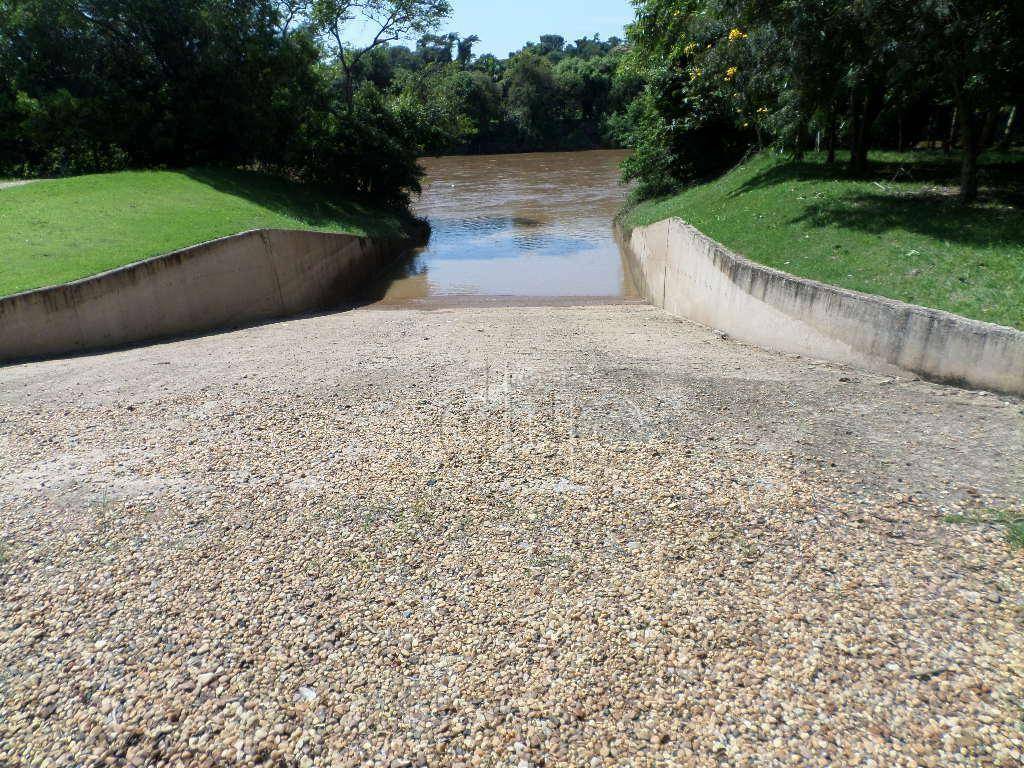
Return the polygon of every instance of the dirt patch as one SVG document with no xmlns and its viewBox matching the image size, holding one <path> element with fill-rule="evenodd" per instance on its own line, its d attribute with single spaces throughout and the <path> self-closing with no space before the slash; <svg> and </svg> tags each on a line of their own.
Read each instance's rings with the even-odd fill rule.
<svg viewBox="0 0 1024 768">
<path fill-rule="evenodd" d="M 0 180 L 0 189 L 2 189 L 20 186 L 27 184 L 32 183 L 37 180 Z"/>
</svg>

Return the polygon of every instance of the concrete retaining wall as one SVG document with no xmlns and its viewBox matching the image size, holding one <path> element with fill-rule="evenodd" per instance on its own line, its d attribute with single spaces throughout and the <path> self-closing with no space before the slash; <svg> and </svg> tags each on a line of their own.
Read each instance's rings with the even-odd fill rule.
<svg viewBox="0 0 1024 768">
<path fill-rule="evenodd" d="M 911 373 L 930 380 L 1024 396 L 1024 333 L 1006 327 L 970 320 L 959 316 L 798 278 L 748 261 L 679 219 L 670 219 L 633 231 L 623 244 L 637 287 L 646 298 L 671 313 L 726 332 L 737 338 L 767 348 L 860 366 L 885 373 Z"/>
<path fill-rule="evenodd" d="M 173 252 L 65 285 L 27 292 L 0 299 L 0 362 L 59 355 L 241 325 L 265 319 L 282 317 L 333 305 L 353 295 L 366 279 L 413 244 L 413 239 L 377 240 L 342 234 L 283 230 L 254 230 Z"/>
</svg>

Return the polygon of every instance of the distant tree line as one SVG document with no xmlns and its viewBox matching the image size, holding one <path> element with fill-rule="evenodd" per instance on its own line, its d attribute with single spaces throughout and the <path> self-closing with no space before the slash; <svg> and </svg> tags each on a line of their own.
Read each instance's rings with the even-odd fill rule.
<svg viewBox="0 0 1024 768">
<path fill-rule="evenodd" d="M 473 49 L 479 37 L 429 34 L 420 39 L 414 50 L 400 45 L 382 49 L 367 61 L 363 74 L 387 93 L 397 112 L 407 124 L 420 126 L 420 143 L 426 153 L 457 152 L 477 153 L 590 148 L 621 145 L 628 133 L 627 116 L 629 105 L 644 86 L 634 67 L 625 66 L 627 49 L 618 37 L 603 41 L 597 36 L 568 43 L 560 35 L 546 34 L 503 59 L 490 54 L 475 57 Z"/>
<path fill-rule="evenodd" d="M 1010 144 L 1021 130 L 1020 104 L 1024 99 L 1024 2 L 1000 0 L 649 0 L 634 0 L 638 16 L 628 33 L 634 63 L 649 84 L 631 111 L 633 155 L 627 165 L 627 176 L 639 180 L 643 195 L 663 194 L 724 169 L 753 147 L 780 146 L 800 157 L 811 147 L 825 149 L 829 163 L 835 161 L 837 147 L 848 148 L 850 173 L 864 174 L 874 148 L 901 149 L 923 145 L 959 151 L 962 165 L 961 201 L 971 203 L 978 194 L 978 156 L 986 149 Z"/>
</svg>

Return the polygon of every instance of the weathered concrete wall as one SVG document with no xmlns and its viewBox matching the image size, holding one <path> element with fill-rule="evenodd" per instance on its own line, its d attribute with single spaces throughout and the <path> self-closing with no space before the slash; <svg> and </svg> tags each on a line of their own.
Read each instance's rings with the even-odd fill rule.
<svg viewBox="0 0 1024 768">
<path fill-rule="evenodd" d="M 353 295 L 366 279 L 413 244 L 413 239 L 377 240 L 342 234 L 283 230 L 255 230 L 187 248 L 65 285 L 27 292 L 0 299 L 0 362 L 64 354 L 241 325 L 260 320 L 291 315 L 328 306 Z"/>
<path fill-rule="evenodd" d="M 634 230 L 624 244 L 637 287 L 646 298 L 669 312 L 727 332 L 735 337 L 771 349 L 856 365 L 887 373 L 912 373 L 926 379 L 1024 396 L 1024 333 L 938 311 L 802 279 L 748 261 L 677 218 Z"/>
</svg>

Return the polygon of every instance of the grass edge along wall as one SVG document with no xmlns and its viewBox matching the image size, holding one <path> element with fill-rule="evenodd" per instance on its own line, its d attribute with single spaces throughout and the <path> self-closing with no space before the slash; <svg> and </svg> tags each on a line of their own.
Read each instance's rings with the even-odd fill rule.
<svg viewBox="0 0 1024 768">
<path fill-rule="evenodd" d="M 621 220 L 627 230 L 677 216 L 727 247 L 756 262 L 801 277 L 1024 330 L 1024 214 L 1019 201 L 1024 198 L 1024 153 L 987 153 L 982 160 L 982 202 L 967 208 L 956 203 L 957 161 L 938 152 L 903 153 L 880 153 L 868 179 L 849 178 L 843 166 L 826 167 L 823 155 L 811 154 L 801 163 L 768 153 L 758 154 L 714 181 L 693 187 L 671 197 L 643 202 L 626 212 Z"/>
<path fill-rule="evenodd" d="M 625 253 L 640 293 L 667 312 L 724 331 L 741 340 L 767 348 L 894 374 L 909 372 L 933 381 L 1024 396 L 1024 332 L 800 278 L 743 259 L 679 218 L 672 218 L 632 230 L 625 240 Z"/>
<path fill-rule="evenodd" d="M 182 171 L 133 171 L 45 180 L 0 190 L 0 296 L 62 284 L 222 237 L 260 228 L 334 232 L 384 238 L 401 237 L 409 222 L 405 211 L 370 208 L 322 187 L 296 184 L 263 174 L 219 169 L 189 169 Z"/>
<path fill-rule="evenodd" d="M 370 277 L 423 238 L 424 230 L 401 238 L 368 238 L 345 234 L 288 230 L 255 230 L 191 247 L 68 284 L 0 298 L 0 362 L 66 354 L 233 327 L 331 306 L 352 298 Z"/>
</svg>

